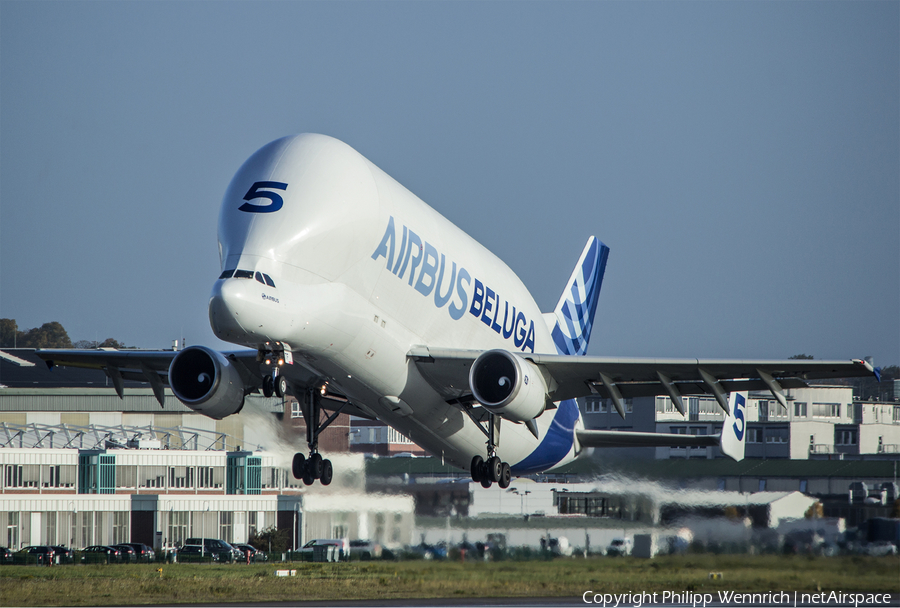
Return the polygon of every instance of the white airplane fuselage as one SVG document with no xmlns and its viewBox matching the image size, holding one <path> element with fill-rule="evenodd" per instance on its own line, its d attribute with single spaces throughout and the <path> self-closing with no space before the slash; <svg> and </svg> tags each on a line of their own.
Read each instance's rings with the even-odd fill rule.
<svg viewBox="0 0 900 608">
<path fill-rule="evenodd" d="M 475 455 L 485 455 L 486 436 L 467 415 L 436 391 L 406 355 L 416 346 L 487 350 L 502 349 L 515 353 L 557 353 L 550 331 L 533 297 L 512 270 L 496 256 L 346 144 L 324 135 L 306 134 L 279 139 L 261 148 L 238 170 L 223 199 L 218 228 L 221 267 L 266 274 L 273 286 L 252 278 L 225 278 L 215 282 L 209 304 L 210 324 L 219 339 L 253 348 L 268 341 L 289 344 L 296 366 L 302 366 L 436 456 L 465 469 Z M 567 400 L 537 417 L 538 438 L 522 424 L 503 421 L 497 452 L 519 474 L 547 470 L 575 459 L 574 429 L 583 427 L 575 400 Z M 290 380 L 293 366 L 286 365 L 282 372 Z M 460 386 L 460 395 L 469 393 L 467 386 Z"/>
</svg>

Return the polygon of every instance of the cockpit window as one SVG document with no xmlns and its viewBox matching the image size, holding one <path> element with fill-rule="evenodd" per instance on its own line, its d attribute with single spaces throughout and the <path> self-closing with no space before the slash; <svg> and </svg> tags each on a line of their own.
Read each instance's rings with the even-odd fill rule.
<svg viewBox="0 0 900 608">
<path fill-rule="evenodd" d="M 275 288 L 275 286 L 274 282 L 270 276 L 266 274 L 263 274 L 263 276 L 267 285 L 272 287 Z"/>
<path fill-rule="evenodd" d="M 231 278 L 235 271 L 235 269 L 229 269 L 224 271 L 223 271 L 221 275 L 220 274 L 219 279 L 226 279 Z"/>
<path fill-rule="evenodd" d="M 265 285 L 265 282 L 263 278 L 262 273 L 256 271 L 255 276 L 255 280 L 260 283 Z"/>
<path fill-rule="evenodd" d="M 234 278 L 240 278 L 253 279 L 254 275 L 253 271 L 247 270 L 237 270 L 234 274 Z"/>
</svg>

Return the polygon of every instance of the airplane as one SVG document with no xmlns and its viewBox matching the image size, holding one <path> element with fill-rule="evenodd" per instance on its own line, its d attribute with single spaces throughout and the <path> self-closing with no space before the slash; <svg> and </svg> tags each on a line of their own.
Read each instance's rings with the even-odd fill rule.
<svg viewBox="0 0 900 608">
<path fill-rule="evenodd" d="M 240 412 L 248 393 L 297 397 L 306 423 L 308 453 L 295 453 L 291 472 L 306 484 L 330 484 L 334 467 L 318 451 L 318 436 L 341 412 L 385 422 L 435 456 L 469 472 L 484 487 L 508 487 L 511 477 L 543 472 L 566 465 L 595 446 L 718 446 L 735 460 L 743 459 L 746 395 L 749 390 L 767 390 L 786 409 L 785 389 L 807 387 L 806 380 L 879 374 L 868 361 L 654 359 L 586 356 L 610 248 L 594 237 L 589 238 L 553 312 L 543 313 L 519 277 L 499 258 L 348 145 L 326 135 L 302 134 L 281 138 L 262 147 L 239 168 L 224 196 L 217 225 L 221 275 L 213 283 L 208 310 L 211 327 L 218 339 L 251 349 L 224 353 L 198 344 L 179 351 L 38 350 L 46 364 L 103 369 L 122 398 L 124 378 L 147 381 L 162 406 L 166 384 L 184 405 L 215 420 Z M 665 394 L 683 415 L 685 395 L 712 395 L 727 415 L 719 437 L 586 429 L 575 399 L 593 394 L 609 400 L 624 419 L 624 399 Z"/>
</svg>

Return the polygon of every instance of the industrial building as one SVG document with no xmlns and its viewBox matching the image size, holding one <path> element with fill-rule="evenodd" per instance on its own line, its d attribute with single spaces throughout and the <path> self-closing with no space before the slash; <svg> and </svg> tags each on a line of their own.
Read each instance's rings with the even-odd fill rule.
<svg viewBox="0 0 900 608">
<path fill-rule="evenodd" d="M 305 428 L 294 400 L 249 395 L 241 413 L 216 422 L 185 407 L 166 388 L 164 405 L 161 409 L 148 385 L 125 381 L 124 399 L 119 399 L 101 371 L 56 368 L 51 371 L 27 349 L 0 351 L 0 529 L 7 532 L 0 542 L 12 548 L 35 544 L 57 544 L 75 547 L 122 542 L 141 542 L 160 549 L 175 547 L 188 537 L 215 537 L 231 542 L 246 542 L 253 534 L 269 528 L 290 531 L 291 545 L 296 548 L 309 538 L 369 538 L 388 546 L 409 544 L 414 522 L 412 497 L 365 495 L 364 456 L 348 452 L 349 418 L 325 431 L 319 443 L 335 465 L 335 476 L 331 486 L 306 486 L 290 474 L 290 461 L 297 448 L 305 446 Z"/>
</svg>

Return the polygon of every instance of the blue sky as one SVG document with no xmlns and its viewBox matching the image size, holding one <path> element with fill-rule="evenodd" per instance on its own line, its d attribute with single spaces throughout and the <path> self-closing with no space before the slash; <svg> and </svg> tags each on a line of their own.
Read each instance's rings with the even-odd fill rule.
<svg viewBox="0 0 900 608">
<path fill-rule="evenodd" d="M 2 2 L 0 6 L 0 316 L 16 318 L 21 329 L 60 320 L 74 340 L 112 338 L 146 348 L 166 347 L 183 333 L 189 342 L 221 346 L 208 327 L 206 304 L 218 267 L 216 228 L 220 200 L 233 173 L 252 152 L 273 139 L 297 132 L 321 132 L 343 139 L 509 263 L 547 311 L 553 307 L 589 234 L 595 234 L 612 248 L 589 353 L 616 356 L 780 358 L 804 352 L 823 359 L 874 356 L 878 365 L 900 361 L 900 2 L 527 2 Z"/>
</svg>

